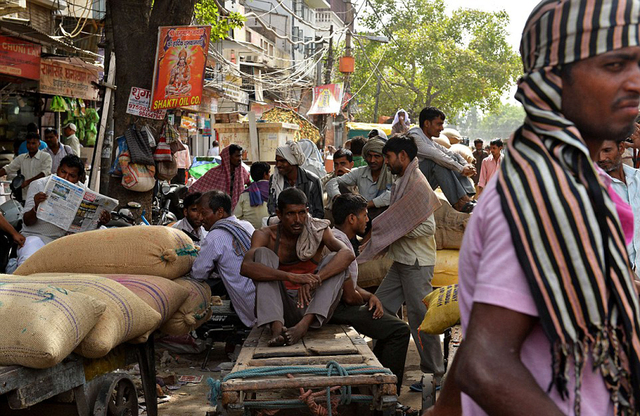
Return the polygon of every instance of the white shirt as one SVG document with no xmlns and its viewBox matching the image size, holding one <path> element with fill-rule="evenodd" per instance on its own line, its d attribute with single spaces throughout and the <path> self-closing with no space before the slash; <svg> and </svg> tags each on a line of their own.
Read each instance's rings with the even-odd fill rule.
<svg viewBox="0 0 640 416">
<path fill-rule="evenodd" d="M 200 240 L 198 244 L 202 244 L 205 237 L 206 239 L 207 232 L 201 225 L 198 229 L 194 229 L 187 219 L 188 218 L 183 218 L 175 223 L 172 227 L 178 229 L 182 230 L 197 236 Z"/>
<path fill-rule="evenodd" d="M 75 134 L 75 133 L 64 139 L 63 143 L 70 146 L 75 153 L 78 157 L 81 157 L 81 146 L 79 140 Z"/>
<path fill-rule="evenodd" d="M 48 146 L 44 151 L 50 155 L 52 159 L 51 174 L 56 174 L 61 160 L 66 156 L 71 154 L 75 155 L 74 151 L 70 146 L 59 143 L 58 153 L 54 154 L 52 150 Z"/>
<path fill-rule="evenodd" d="M 623 200 L 631 206 L 633 212 L 634 222 L 634 237 L 632 241 L 627 247 L 628 252 L 631 264 L 637 274 L 640 273 L 640 256 L 638 253 L 640 249 L 640 170 L 631 167 L 623 164 L 623 171 L 625 176 L 626 184 L 618 179 L 612 177 L 612 188 Z"/>
<path fill-rule="evenodd" d="M 42 173 L 46 176 L 50 175 L 51 173 L 52 160 L 50 155 L 46 151 L 39 150 L 32 158 L 28 153 L 19 155 L 12 160 L 13 161 L 4 167 L 4 168 L 7 173 L 16 173 L 19 169 L 26 180 L 30 179 Z M 30 186 L 23 188 L 23 195 L 28 194 Z M 32 182 L 31 186 L 36 182 Z"/>
<path fill-rule="evenodd" d="M 26 237 L 33 236 L 41 238 L 45 244 L 63 236 L 66 234 L 66 230 L 63 229 L 41 219 L 37 219 L 36 223 L 32 225 L 28 225 L 24 224 L 21 233 Z M 43 192 L 50 177 L 46 177 L 37 180 L 31 183 L 29 190 L 25 199 L 25 212 L 28 212 L 35 207 L 34 197 L 38 192 Z"/>
</svg>

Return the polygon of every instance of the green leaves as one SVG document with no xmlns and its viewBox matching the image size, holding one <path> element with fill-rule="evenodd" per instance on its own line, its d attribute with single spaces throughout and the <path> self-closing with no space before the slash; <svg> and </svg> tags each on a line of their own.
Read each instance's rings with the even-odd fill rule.
<svg viewBox="0 0 640 416">
<path fill-rule="evenodd" d="M 470 9 L 455 10 L 450 16 L 446 14 L 444 0 L 405 0 L 399 3 L 394 0 L 368 0 L 372 7 L 360 21 L 372 35 L 384 35 L 393 39 L 387 45 L 363 40 L 362 48 L 356 41 L 354 52 L 357 64 L 356 72 L 352 75 L 352 92 L 361 91 L 356 98 L 361 112 L 357 118 L 362 121 L 372 121 L 376 95 L 377 73 L 371 76 L 379 60 L 378 71 L 382 75 L 379 115 L 391 116 L 400 108 L 405 108 L 414 120 L 424 106 L 434 105 L 440 108 L 451 118 L 455 119 L 457 114 L 474 107 L 487 111 L 498 107 L 502 96 L 512 87 L 521 71 L 519 56 L 508 43 L 506 29 L 509 18 L 505 11 L 493 13 Z"/>
<path fill-rule="evenodd" d="M 224 39 L 230 30 L 241 27 L 247 19 L 244 16 L 236 12 L 231 12 L 226 16 L 222 16 L 216 3 L 214 0 L 202 0 L 196 3 L 194 12 L 196 20 L 199 24 L 212 26 L 211 35 L 211 41 L 215 42 L 219 40 Z"/>
</svg>

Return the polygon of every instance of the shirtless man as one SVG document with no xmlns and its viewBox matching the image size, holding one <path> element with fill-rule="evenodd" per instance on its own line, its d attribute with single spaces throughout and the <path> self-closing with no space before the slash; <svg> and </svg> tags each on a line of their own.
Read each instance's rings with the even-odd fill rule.
<svg viewBox="0 0 640 416">
<path fill-rule="evenodd" d="M 346 275 L 345 271 L 355 258 L 353 252 L 343 243 L 336 239 L 328 226 L 329 221 L 312 218 L 308 214 L 306 194 L 296 188 L 287 188 L 279 194 L 276 213 L 281 223 L 258 230 L 253 234 L 251 248 L 247 253 L 241 268 L 241 274 L 254 280 L 256 292 L 257 326 L 270 325 L 273 337 L 269 342 L 269 346 L 292 345 L 299 341 L 306 333 L 309 328 L 318 328 L 329 319 L 340 301 L 342 288 Z M 322 253 L 325 247 L 333 253 L 323 257 Z"/>
</svg>

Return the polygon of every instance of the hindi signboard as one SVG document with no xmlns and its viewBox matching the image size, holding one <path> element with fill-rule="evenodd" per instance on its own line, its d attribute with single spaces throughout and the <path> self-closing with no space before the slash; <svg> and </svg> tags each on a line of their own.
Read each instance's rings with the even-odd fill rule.
<svg viewBox="0 0 640 416">
<path fill-rule="evenodd" d="M 314 87 L 313 92 L 313 103 L 310 109 L 307 113 L 307 115 L 322 114 L 338 114 L 340 111 L 344 93 L 343 84 L 339 83 L 340 84 L 331 84 Z"/>
<path fill-rule="evenodd" d="M 129 97 L 127 109 L 126 113 L 141 117 L 159 120 L 163 120 L 166 114 L 166 110 L 151 110 L 150 108 L 151 91 L 149 90 L 136 87 L 132 87 Z"/>
<path fill-rule="evenodd" d="M 0 36 L 0 73 L 6 74 L 19 77 L 36 80 L 40 79 L 40 70 L 41 46 L 12 37 Z"/>
<path fill-rule="evenodd" d="M 98 80 L 98 72 L 96 70 L 55 59 L 42 58 L 40 64 L 40 75 L 39 92 L 44 94 L 57 95 L 88 100 L 99 100 L 99 91 L 92 82 L 97 84 Z"/>
<path fill-rule="evenodd" d="M 151 110 L 159 110 L 196 105 L 200 105 L 202 99 L 204 76 L 208 51 L 211 26 L 177 26 L 175 27 L 159 27 L 158 41 L 155 61 L 151 102 Z"/>
</svg>

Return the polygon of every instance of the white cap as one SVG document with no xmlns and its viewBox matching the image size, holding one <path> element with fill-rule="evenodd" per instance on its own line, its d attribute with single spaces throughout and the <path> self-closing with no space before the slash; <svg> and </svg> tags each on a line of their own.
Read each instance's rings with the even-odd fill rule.
<svg viewBox="0 0 640 416">
<path fill-rule="evenodd" d="M 75 132 L 76 130 L 77 132 L 77 128 L 75 124 L 73 123 L 69 123 L 63 127 L 64 129 L 69 128 Z"/>
</svg>

